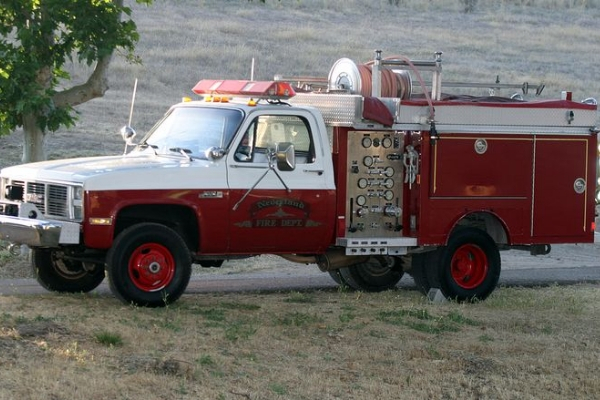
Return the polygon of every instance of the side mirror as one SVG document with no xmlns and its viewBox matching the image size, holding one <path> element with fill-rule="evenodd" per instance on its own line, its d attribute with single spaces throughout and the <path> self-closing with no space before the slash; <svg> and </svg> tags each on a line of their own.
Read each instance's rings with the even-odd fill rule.
<svg viewBox="0 0 600 400">
<path fill-rule="evenodd" d="M 126 144 L 127 145 L 133 145 L 133 140 L 136 135 L 136 132 L 132 127 L 128 126 L 123 126 L 120 131 L 120 133 L 122 137 Z"/>
<path fill-rule="evenodd" d="M 205 155 L 206 159 L 210 160 L 214 160 L 222 158 L 225 154 L 225 150 L 223 148 L 215 147 L 211 147 L 206 150 L 205 151 Z"/>
<path fill-rule="evenodd" d="M 123 154 L 124 156 L 127 152 L 128 146 L 130 146 L 134 145 L 133 140 L 136 135 L 136 134 L 135 130 L 131 127 L 127 125 L 121 128 L 120 133 L 122 137 L 125 142 L 125 145 Z"/>
<path fill-rule="evenodd" d="M 291 171 L 295 169 L 295 149 L 293 144 L 289 142 L 281 142 L 276 144 L 276 154 L 277 168 L 282 171 Z"/>
</svg>

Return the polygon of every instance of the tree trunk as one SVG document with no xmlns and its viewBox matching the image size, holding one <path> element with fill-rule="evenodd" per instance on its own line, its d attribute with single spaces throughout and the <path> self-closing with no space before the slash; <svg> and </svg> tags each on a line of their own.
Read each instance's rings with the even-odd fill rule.
<svg viewBox="0 0 600 400">
<path fill-rule="evenodd" d="M 45 134 L 39 127 L 37 123 L 37 115 L 30 113 L 23 116 L 23 126 L 24 136 L 23 149 L 22 162 L 25 163 L 46 160 L 45 147 Z"/>
</svg>

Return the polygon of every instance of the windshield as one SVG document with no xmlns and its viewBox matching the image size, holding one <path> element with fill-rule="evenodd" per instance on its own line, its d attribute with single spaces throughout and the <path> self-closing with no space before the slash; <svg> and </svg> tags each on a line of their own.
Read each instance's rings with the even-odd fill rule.
<svg viewBox="0 0 600 400">
<path fill-rule="evenodd" d="M 205 151 L 211 147 L 226 148 L 230 143 L 243 118 L 242 110 L 199 107 L 179 107 L 171 110 L 148 134 L 141 143 L 142 148 L 146 145 L 152 147 L 157 154 L 164 154 L 185 153 L 194 158 L 206 158 Z"/>
</svg>

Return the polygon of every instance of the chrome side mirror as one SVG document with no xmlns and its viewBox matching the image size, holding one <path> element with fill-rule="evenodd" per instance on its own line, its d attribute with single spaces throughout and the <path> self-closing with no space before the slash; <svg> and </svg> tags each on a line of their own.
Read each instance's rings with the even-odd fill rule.
<svg viewBox="0 0 600 400">
<path fill-rule="evenodd" d="M 206 150 L 205 151 L 205 155 L 206 159 L 210 160 L 214 160 L 222 158 L 225 154 L 225 150 L 223 148 L 217 147 L 211 147 Z"/>
<path fill-rule="evenodd" d="M 295 169 L 295 149 L 293 144 L 289 142 L 281 142 L 277 143 L 275 152 L 277 167 L 280 171 L 291 171 Z"/>
<path fill-rule="evenodd" d="M 120 133 L 125 143 L 124 152 L 123 151 L 124 156 L 127 152 L 128 145 L 129 146 L 130 146 L 134 145 L 133 140 L 136 135 L 136 131 L 131 127 L 129 125 L 125 125 L 127 126 L 123 126 L 120 130 Z"/>
<path fill-rule="evenodd" d="M 132 127 L 128 126 L 124 126 L 120 129 L 120 133 L 122 137 L 126 144 L 127 145 L 133 145 L 133 140 L 136 135 L 136 132 Z"/>
</svg>

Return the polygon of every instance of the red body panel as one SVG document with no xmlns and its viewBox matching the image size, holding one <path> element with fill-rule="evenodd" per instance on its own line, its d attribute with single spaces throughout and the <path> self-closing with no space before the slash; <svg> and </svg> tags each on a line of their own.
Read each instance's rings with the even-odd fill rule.
<svg viewBox="0 0 600 400">
<path fill-rule="evenodd" d="M 128 207 L 144 205 L 179 205 L 192 209 L 197 217 L 199 227 L 205 226 L 210 228 L 210 233 L 221 240 L 212 240 L 209 236 L 201 235 L 200 240 L 200 247 L 209 253 L 221 253 L 226 251 L 229 245 L 227 228 L 229 224 L 229 198 L 227 192 L 223 190 L 223 198 L 214 199 L 200 198 L 200 194 L 208 190 L 186 190 L 126 190 L 89 192 L 86 197 L 86 219 L 83 226 L 84 240 L 87 247 L 99 249 L 107 249 L 111 246 L 114 234 L 114 223 L 108 226 L 104 225 L 90 225 L 90 218 L 112 218 L 113 222 L 117 220 L 118 214 Z"/>
<path fill-rule="evenodd" d="M 336 195 L 335 191 L 312 190 L 292 190 L 289 194 L 281 190 L 254 190 L 243 201 L 235 211 L 227 210 L 231 216 L 229 237 L 231 242 L 228 254 L 249 254 L 322 253 L 331 245 L 334 228 L 334 211 Z M 240 200 L 245 194 L 246 190 L 235 190 L 231 192 L 232 204 Z"/>
<path fill-rule="evenodd" d="M 89 221 L 93 218 L 111 218 L 116 221 L 120 213 L 129 207 L 148 205 L 178 205 L 192 209 L 196 217 L 200 234 L 199 250 L 204 255 L 216 254 L 305 253 L 320 253 L 330 246 L 333 239 L 334 221 L 335 191 L 315 190 L 295 190 L 286 195 L 284 190 L 255 190 L 233 211 L 233 206 L 245 194 L 247 190 L 214 190 L 224 193 L 221 198 L 204 198 L 200 195 L 211 190 L 196 190 L 103 191 L 87 193 L 86 201 L 87 218 L 84 224 L 84 236 L 85 244 L 88 248 L 107 249 L 111 246 L 114 235 L 115 225 L 91 225 Z"/>
<path fill-rule="evenodd" d="M 593 242 L 594 198 L 593 189 L 596 177 L 589 171 L 595 171 L 596 136 L 592 135 L 579 136 L 539 135 L 443 134 L 433 145 L 428 135 L 424 136 L 422 148 L 422 167 L 419 194 L 411 193 L 411 213 L 418 215 L 418 241 L 420 245 L 442 245 L 446 243 L 448 236 L 459 220 L 471 213 L 484 212 L 495 216 L 505 229 L 510 245 L 527 244 Z M 576 193 L 573 187 L 577 178 L 583 178 L 589 187 L 582 193 Z M 484 139 L 488 147 L 481 155 L 474 148 L 477 139 Z"/>
<path fill-rule="evenodd" d="M 594 219 L 595 167 L 594 163 L 597 146 L 595 137 L 548 137 L 536 139 L 535 164 L 535 191 L 532 235 L 535 242 L 581 242 L 583 238 L 589 237 L 592 228 L 591 223 Z M 587 184 L 585 190 L 580 193 L 575 190 L 575 182 L 579 179 L 583 179 Z"/>
</svg>

